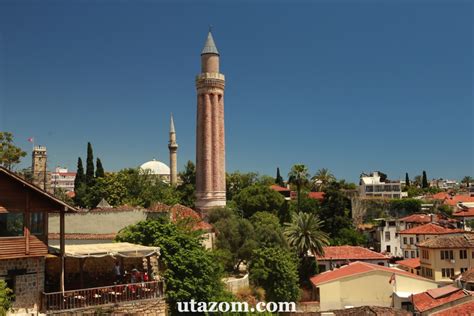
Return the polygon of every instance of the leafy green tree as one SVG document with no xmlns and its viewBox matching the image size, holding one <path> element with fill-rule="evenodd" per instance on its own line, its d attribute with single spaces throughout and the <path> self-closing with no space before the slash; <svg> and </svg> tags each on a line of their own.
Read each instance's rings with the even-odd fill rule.
<svg viewBox="0 0 474 316">
<path fill-rule="evenodd" d="M 320 201 L 319 200 L 308 197 L 306 194 L 302 194 L 300 204 L 300 212 L 310 213 L 316 215 L 318 215 L 320 211 L 321 205 Z M 291 214 L 296 213 L 298 213 L 297 205 L 299 205 L 293 201 L 290 201 L 290 212 Z"/>
<path fill-rule="evenodd" d="M 20 148 L 14 145 L 13 140 L 13 134 L 9 132 L 0 132 L 0 166 L 2 166 L 9 170 L 12 170 L 12 167 L 20 162 L 22 157 L 26 157 L 26 153 Z"/>
<path fill-rule="evenodd" d="M 302 164 L 297 164 L 292 167 L 290 172 L 288 175 L 289 180 L 287 181 L 291 184 L 295 185 L 297 189 L 297 198 L 298 208 L 297 206 L 298 211 L 300 210 L 301 192 L 301 191 L 305 185 L 306 186 L 309 182 L 308 177 L 309 179 L 309 174 L 308 170 L 306 166 Z"/>
<path fill-rule="evenodd" d="M 177 189 L 181 196 L 181 204 L 190 207 L 194 207 L 195 202 L 196 178 L 196 172 L 194 163 L 192 161 L 188 161 L 185 167 L 184 171 L 179 173 L 179 178 L 181 179 L 181 183 L 178 185 Z"/>
<path fill-rule="evenodd" d="M 94 168 L 93 151 L 92 146 L 90 142 L 88 142 L 87 147 L 86 169 L 85 177 L 85 181 L 87 186 L 92 186 L 94 183 Z"/>
<path fill-rule="evenodd" d="M 406 198 L 408 199 L 392 199 L 389 201 L 390 205 L 389 206 L 391 215 L 394 216 L 398 217 L 402 217 L 410 214 L 417 213 L 421 212 L 421 209 L 422 201 L 418 199 Z"/>
<path fill-rule="evenodd" d="M 429 187 L 429 184 L 428 183 L 426 171 L 423 170 L 422 177 L 422 188 L 424 188 L 424 189 Z"/>
<path fill-rule="evenodd" d="M 421 188 L 422 186 L 422 176 L 420 175 L 418 175 L 414 177 L 413 184 L 416 186 Z"/>
<path fill-rule="evenodd" d="M 353 227 L 351 213 L 351 202 L 344 194 L 339 183 L 334 182 L 326 187 L 324 196 L 319 213 L 320 218 L 324 218 L 323 230 L 330 235 L 331 238 L 337 238 L 341 229 L 345 228 L 349 228 Z"/>
<path fill-rule="evenodd" d="M 77 164 L 77 170 L 74 185 L 74 190 L 77 191 L 81 185 L 85 184 L 85 177 L 83 165 L 82 160 L 79 156 Z"/>
<path fill-rule="evenodd" d="M 410 186 L 410 182 L 408 173 L 406 173 L 405 182 L 405 186 L 408 187 Z"/>
<path fill-rule="evenodd" d="M 234 171 L 236 172 L 226 174 L 226 186 L 227 200 L 233 200 L 235 196 L 241 192 L 244 189 L 257 183 L 258 181 L 258 174 L 253 172 L 245 173 L 241 173 L 238 171 Z"/>
<path fill-rule="evenodd" d="M 164 219 L 139 222 L 120 231 L 116 238 L 117 241 L 128 242 L 149 246 L 160 247 L 161 259 L 165 267 L 162 277 L 166 280 L 166 298 L 172 314 L 177 315 L 176 303 L 191 300 L 207 302 L 227 300 L 230 296 L 225 290 L 222 282 L 223 270 L 214 253 L 204 249 L 198 236 L 201 232 L 191 232 Z"/>
<path fill-rule="evenodd" d="M 249 220 L 252 224 L 254 228 L 257 243 L 260 248 L 267 247 L 280 247 L 285 249 L 288 248 L 287 243 L 283 234 L 283 230 L 280 224 L 278 217 L 270 213 L 266 212 L 257 212 L 251 216 Z"/>
<path fill-rule="evenodd" d="M 330 183 L 336 181 L 336 179 L 334 175 L 326 168 L 321 168 L 323 169 L 319 169 L 311 179 L 313 188 L 317 191 L 321 191 Z"/>
<path fill-rule="evenodd" d="M 96 166 L 95 177 L 97 178 L 101 178 L 105 176 L 105 173 L 100 159 L 98 157 L 96 160 Z"/>
<path fill-rule="evenodd" d="M 465 176 L 462 180 L 461 183 L 463 183 L 467 186 L 465 187 L 469 187 L 471 185 L 469 184 L 473 182 L 473 178 L 469 176 Z"/>
<path fill-rule="evenodd" d="M 244 217 L 249 218 L 255 213 L 259 211 L 267 211 L 277 215 L 285 201 L 283 196 L 279 193 L 273 190 L 267 186 L 256 184 L 245 188 L 238 193 L 234 198 L 236 204 L 238 209 L 242 211 Z"/>
<path fill-rule="evenodd" d="M 280 174 L 280 170 L 278 166 L 277 169 L 277 173 L 275 181 L 276 184 L 282 187 L 284 187 L 285 186 L 283 177 Z"/>
<path fill-rule="evenodd" d="M 12 301 L 14 296 L 12 290 L 8 288 L 6 283 L 2 280 L 0 280 L 0 316 L 4 316 L 10 309 L 12 305 Z"/>
<path fill-rule="evenodd" d="M 298 300 L 299 295 L 297 261 L 295 257 L 289 252 L 281 248 L 277 247 L 275 248 L 261 248 L 255 251 L 253 259 L 250 264 L 249 271 L 251 282 L 256 286 L 261 287 L 266 291 L 266 301 L 283 302 L 294 302 Z"/>
<path fill-rule="evenodd" d="M 331 244 L 334 245 L 345 245 L 360 246 L 366 246 L 368 241 L 366 236 L 362 233 L 352 228 L 342 228 L 339 232 L 337 237 L 332 240 Z"/>
<path fill-rule="evenodd" d="M 213 225 L 217 233 L 216 244 L 216 248 L 221 251 L 221 258 L 227 271 L 232 272 L 237 272 L 241 263 L 250 260 L 253 252 L 257 247 L 257 243 L 255 239 L 255 231 L 250 221 L 238 216 L 230 209 L 219 209 L 211 210 L 208 218 L 210 223 Z"/>
</svg>

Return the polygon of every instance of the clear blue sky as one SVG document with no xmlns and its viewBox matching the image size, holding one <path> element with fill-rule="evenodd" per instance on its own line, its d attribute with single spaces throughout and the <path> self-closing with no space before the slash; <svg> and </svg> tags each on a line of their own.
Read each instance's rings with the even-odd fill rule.
<svg viewBox="0 0 474 316">
<path fill-rule="evenodd" d="M 186 161 L 195 159 L 195 121 L 196 103 L 194 77 L 200 70 L 200 54 L 210 23 L 221 57 L 221 69 L 227 80 L 225 104 L 227 153 L 227 170 L 253 171 L 274 176 L 277 165 L 285 175 L 294 163 L 305 163 L 312 173 L 325 166 L 338 176 L 355 182 L 362 171 L 382 170 L 392 178 L 404 177 L 406 170 L 412 177 L 426 169 L 429 177 L 457 178 L 474 173 L 473 80 L 473 1 L 466 1 L 249 1 L 2 1 L 0 7 L 0 129 L 13 132 L 19 145 L 30 152 L 28 137 L 35 137 L 36 143 L 48 146 L 49 166 L 63 165 L 75 169 L 78 155 L 85 156 L 87 141 L 91 141 L 96 155 L 101 158 L 107 171 L 135 167 L 154 157 L 168 163 L 167 144 L 170 112 L 174 113 L 179 147 L 178 156 L 180 170 Z M 31 164 L 29 155 L 21 165 Z"/>
</svg>

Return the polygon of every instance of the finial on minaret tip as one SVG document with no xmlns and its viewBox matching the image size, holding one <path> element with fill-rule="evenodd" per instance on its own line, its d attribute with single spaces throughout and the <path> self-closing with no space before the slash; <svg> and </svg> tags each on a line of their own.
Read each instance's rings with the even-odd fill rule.
<svg viewBox="0 0 474 316">
<path fill-rule="evenodd" d="M 175 133 L 175 129 L 173 117 L 173 115 L 171 112 L 170 123 L 170 133 Z"/>
<path fill-rule="evenodd" d="M 209 25 L 209 30 L 207 38 L 203 49 L 201 53 L 201 55 L 206 54 L 214 54 L 219 55 L 219 53 L 215 44 L 212 34 L 212 25 Z"/>
</svg>

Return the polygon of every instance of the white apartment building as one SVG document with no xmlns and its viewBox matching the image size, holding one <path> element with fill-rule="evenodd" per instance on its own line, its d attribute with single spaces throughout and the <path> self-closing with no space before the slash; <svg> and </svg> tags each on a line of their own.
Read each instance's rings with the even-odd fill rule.
<svg viewBox="0 0 474 316">
<path fill-rule="evenodd" d="M 55 171 L 51 173 L 51 188 L 54 192 L 57 189 L 62 189 L 66 191 L 74 191 L 74 183 L 76 175 L 76 173 L 74 172 L 69 172 L 67 168 L 56 167 Z"/>
<path fill-rule="evenodd" d="M 359 192 L 361 197 L 373 197 L 396 198 L 402 198 L 401 185 L 400 180 L 392 181 L 384 178 L 380 172 L 374 171 L 370 175 L 362 174 L 360 178 Z"/>
<path fill-rule="evenodd" d="M 378 223 L 376 230 L 376 234 L 375 238 L 380 252 L 388 256 L 395 257 L 403 257 L 403 252 L 400 246 L 400 238 L 398 232 L 405 229 L 405 223 L 400 221 L 399 219 L 377 219 Z"/>
</svg>

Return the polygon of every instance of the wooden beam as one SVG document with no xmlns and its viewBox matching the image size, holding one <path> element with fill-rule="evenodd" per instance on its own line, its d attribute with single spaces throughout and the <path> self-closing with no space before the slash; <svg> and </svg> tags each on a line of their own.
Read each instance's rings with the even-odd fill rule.
<svg viewBox="0 0 474 316">
<path fill-rule="evenodd" d="M 60 211 L 60 248 L 61 268 L 61 279 L 60 289 L 64 294 L 65 287 L 65 283 L 64 285 L 65 279 L 65 213 L 67 209 L 65 206 L 64 209 Z"/>
<path fill-rule="evenodd" d="M 27 189 L 24 191 L 26 192 L 25 197 L 25 210 L 23 214 L 24 214 L 24 226 L 25 246 L 25 254 L 29 256 L 30 248 L 30 199 L 29 190 Z"/>
</svg>

